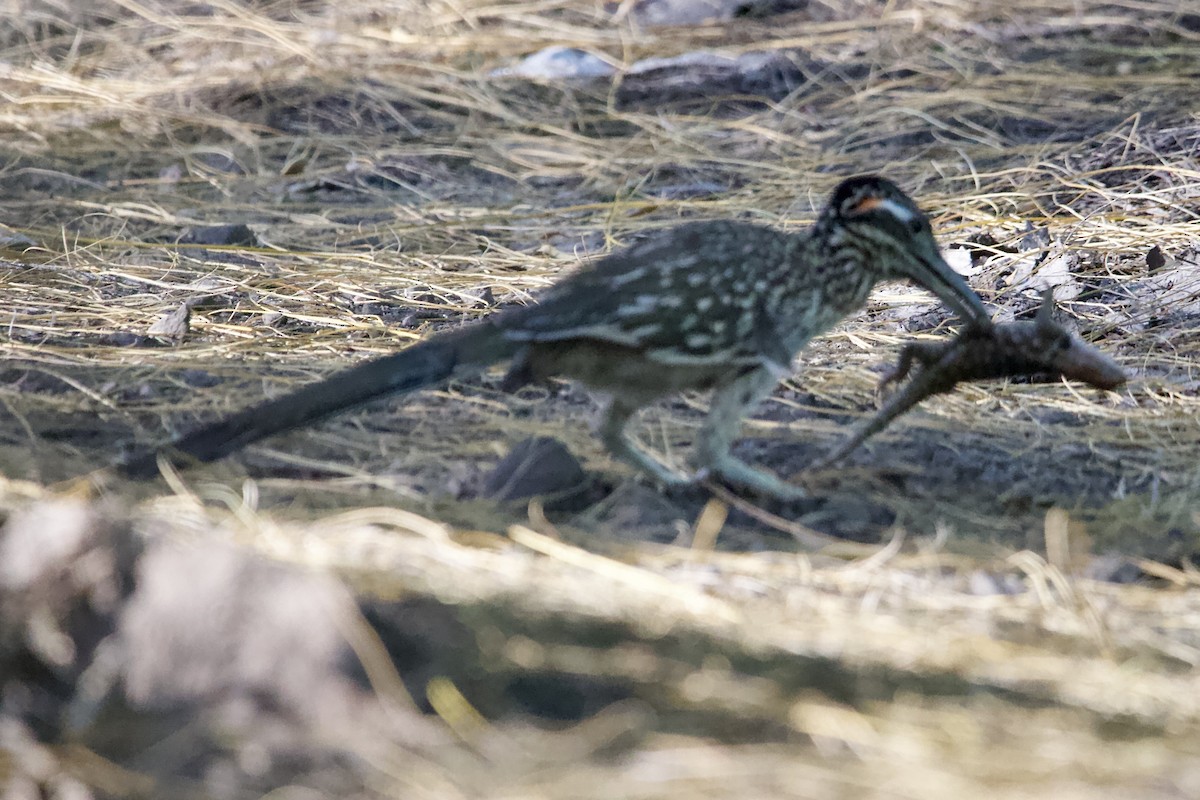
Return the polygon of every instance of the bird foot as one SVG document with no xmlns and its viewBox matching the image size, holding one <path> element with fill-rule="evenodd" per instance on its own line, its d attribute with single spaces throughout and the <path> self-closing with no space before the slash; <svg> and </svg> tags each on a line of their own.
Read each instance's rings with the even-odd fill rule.
<svg viewBox="0 0 1200 800">
<path fill-rule="evenodd" d="M 697 483 L 697 479 L 693 476 L 671 468 L 655 460 L 643 462 L 639 461 L 636 466 L 640 468 L 644 478 L 649 478 L 651 482 L 664 490 L 685 490 L 694 487 Z"/>
<path fill-rule="evenodd" d="M 810 494 L 801 486 L 787 482 L 768 472 L 756 469 L 738 460 L 730 459 L 724 463 L 699 469 L 695 474 L 694 482 L 701 484 L 716 482 L 738 489 L 749 491 L 750 493 L 784 502 L 790 502 L 808 499 Z"/>
</svg>

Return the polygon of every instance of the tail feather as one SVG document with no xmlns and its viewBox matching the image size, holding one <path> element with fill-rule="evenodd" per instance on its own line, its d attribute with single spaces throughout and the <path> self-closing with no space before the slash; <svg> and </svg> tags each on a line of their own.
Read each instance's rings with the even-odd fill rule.
<svg viewBox="0 0 1200 800">
<path fill-rule="evenodd" d="M 453 375 L 480 371 L 492 364 L 512 357 L 521 345 L 507 339 L 495 325 L 485 323 L 435 337 L 397 353 L 365 362 L 303 387 L 287 395 L 252 407 L 197 429 L 160 448 L 130 458 L 117 466 L 120 472 L 131 477 L 149 477 L 157 473 L 157 460 L 160 452 L 177 454 L 204 462 L 213 461 L 269 436 L 295 429 L 383 397 L 407 393 L 442 382 Z"/>
</svg>

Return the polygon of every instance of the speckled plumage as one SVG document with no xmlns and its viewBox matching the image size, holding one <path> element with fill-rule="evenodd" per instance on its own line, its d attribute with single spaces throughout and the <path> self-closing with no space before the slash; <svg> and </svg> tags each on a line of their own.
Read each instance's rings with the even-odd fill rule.
<svg viewBox="0 0 1200 800">
<path fill-rule="evenodd" d="M 883 279 L 907 278 L 930 289 L 972 325 L 988 326 L 987 314 L 977 296 L 940 258 L 925 215 L 892 182 L 868 175 L 841 182 L 812 228 L 795 234 L 739 221 L 696 222 L 678 226 L 591 263 L 546 292 L 538 304 L 498 314 L 476 325 L 440 335 L 394 355 L 376 359 L 188 434 L 164 449 L 202 460 L 213 460 L 254 441 L 386 395 L 407 392 L 510 359 L 507 387 L 554 375 L 575 378 L 612 396 L 599 434 L 610 451 L 666 484 L 688 481 L 633 443 L 625 432 L 626 422 L 643 406 L 664 395 L 687 389 L 714 389 L 711 410 L 696 447 L 699 472 L 759 492 L 791 497 L 799 489 L 733 458 L 728 451 L 743 417 L 790 369 L 791 359 L 803 346 L 863 304 L 874 284 Z M 155 452 L 125 463 L 125 472 L 144 475 L 155 471 Z"/>
</svg>

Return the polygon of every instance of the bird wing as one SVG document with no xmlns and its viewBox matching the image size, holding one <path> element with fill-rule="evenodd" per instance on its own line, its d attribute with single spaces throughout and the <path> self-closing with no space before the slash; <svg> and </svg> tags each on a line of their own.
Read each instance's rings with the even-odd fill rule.
<svg viewBox="0 0 1200 800">
<path fill-rule="evenodd" d="M 782 354 L 783 345 L 768 334 L 775 328 L 763 315 L 762 297 L 770 290 L 769 278 L 789 257 L 793 238 L 771 228 L 740 222 L 704 222 L 681 226 L 602 258 L 559 284 L 537 305 L 526 308 L 501 325 L 509 339 L 532 343 L 577 340 L 596 340 L 636 348 L 664 364 L 700 364 L 733 361 L 756 365 L 790 360 L 790 353 Z"/>
</svg>

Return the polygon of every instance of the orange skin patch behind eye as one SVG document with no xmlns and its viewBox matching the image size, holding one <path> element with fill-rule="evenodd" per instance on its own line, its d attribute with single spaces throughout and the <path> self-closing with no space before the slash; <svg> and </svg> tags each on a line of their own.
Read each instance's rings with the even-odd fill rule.
<svg viewBox="0 0 1200 800">
<path fill-rule="evenodd" d="M 851 209 L 851 213 L 855 215 L 862 214 L 877 208 L 883 204 L 883 199 L 876 196 L 868 196 L 860 201 Z"/>
</svg>

